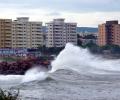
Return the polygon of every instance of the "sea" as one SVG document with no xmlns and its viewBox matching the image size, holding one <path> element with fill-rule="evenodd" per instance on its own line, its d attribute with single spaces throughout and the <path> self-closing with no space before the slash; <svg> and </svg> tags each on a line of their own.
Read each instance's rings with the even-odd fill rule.
<svg viewBox="0 0 120 100">
<path fill-rule="evenodd" d="M 120 60 L 118 59 L 107 59 L 103 58 L 100 56 L 91 54 L 88 49 L 83 49 L 72 44 L 68 43 L 65 48 L 60 53 L 51 63 L 52 69 L 48 71 L 44 70 L 37 66 L 27 71 L 25 75 L 0 75 L 0 87 L 4 90 L 6 90 L 14 92 L 19 90 L 19 98 L 22 100 L 120 100 Z"/>
</svg>

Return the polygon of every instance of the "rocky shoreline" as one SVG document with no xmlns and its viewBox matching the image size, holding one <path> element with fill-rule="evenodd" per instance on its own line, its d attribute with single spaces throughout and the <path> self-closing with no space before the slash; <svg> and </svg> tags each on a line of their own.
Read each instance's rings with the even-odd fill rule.
<svg viewBox="0 0 120 100">
<path fill-rule="evenodd" d="M 11 62 L 3 61 L 0 62 L 0 74 L 5 75 L 21 75 L 25 74 L 25 72 L 35 66 L 40 67 L 42 67 L 46 69 L 50 70 L 51 66 L 50 65 L 51 61 L 55 58 L 49 56 L 47 57 L 29 57 L 26 59 L 22 59 Z M 117 55 L 113 54 L 103 54 L 97 55 L 95 54 L 93 55 L 100 56 L 103 58 L 108 59 L 120 59 L 120 55 L 116 54 Z"/>
<path fill-rule="evenodd" d="M 50 69 L 50 65 L 51 59 L 48 59 L 46 60 L 42 58 L 26 58 L 28 59 L 13 61 L 15 62 L 8 62 L 4 61 L 0 62 L 0 74 L 6 75 L 10 74 L 8 75 L 12 74 L 10 75 L 21 75 L 25 74 L 25 72 L 35 66 L 39 67 L 43 67 L 47 69 Z"/>
</svg>

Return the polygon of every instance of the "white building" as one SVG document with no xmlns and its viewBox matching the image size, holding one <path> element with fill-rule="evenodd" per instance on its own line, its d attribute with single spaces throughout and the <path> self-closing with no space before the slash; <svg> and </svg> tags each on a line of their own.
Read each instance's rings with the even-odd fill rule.
<svg viewBox="0 0 120 100">
<path fill-rule="evenodd" d="M 29 21 L 29 18 L 27 17 L 19 17 L 19 19 L 18 17 L 16 21 L 15 19 L 12 23 L 12 48 L 36 48 L 40 45 L 43 45 L 43 37 L 42 26 L 42 22 L 37 22 Z"/>
<path fill-rule="evenodd" d="M 66 23 L 65 24 L 64 19 L 54 19 L 54 20 L 48 23 L 46 23 L 47 28 L 46 39 L 46 46 L 49 47 L 63 47 L 67 44 L 66 43 L 70 42 L 76 45 L 77 45 L 77 35 L 76 31 L 77 23 Z"/>
<path fill-rule="evenodd" d="M 98 36 L 98 35 L 97 31 L 96 33 L 84 32 L 82 32 L 78 33 L 80 32 L 76 33 L 83 37 L 88 35 L 92 35 L 96 37 Z"/>
</svg>

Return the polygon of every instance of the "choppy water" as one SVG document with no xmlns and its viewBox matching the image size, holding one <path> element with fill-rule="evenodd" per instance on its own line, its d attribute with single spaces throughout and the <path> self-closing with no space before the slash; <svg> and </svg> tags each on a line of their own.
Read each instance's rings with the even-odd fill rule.
<svg viewBox="0 0 120 100">
<path fill-rule="evenodd" d="M 22 99 L 23 100 L 119 100 L 120 96 L 120 79 L 119 75 L 102 75 L 98 76 L 94 75 L 88 76 L 78 74 L 75 72 L 74 71 L 60 70 L 50 75 L 46 80 L 42 81 L 34 81 L 26 83 L 20 83 L 17 81 L 7 82 L 9 81 L 0 81 L 0 87 L 7 89 L 11 87 L 14 89 L 20 89 L 20 95 Z"/>
<path fill-rule="evenodd" d="M 24 75 L 23 76 L 17 75 L 10 76 L 10 75 L 6 76 L 0 75 L 0 87 L 4 89 L 10 89 L 8 88 L 16 89 L 20 88 L 20 97 L 24 100 L 120 100 L 120 60 L 109 60 L 94 56 L 90 54 L 88 50 L 81 49 L 77 47 L 70 44 L 67 44 L 66 48 L 64 49 L 52 63 L 52 70 L 48 72 L 41 72 L 41 70 L 37 68 L 30 70 Z"/>
</svg>

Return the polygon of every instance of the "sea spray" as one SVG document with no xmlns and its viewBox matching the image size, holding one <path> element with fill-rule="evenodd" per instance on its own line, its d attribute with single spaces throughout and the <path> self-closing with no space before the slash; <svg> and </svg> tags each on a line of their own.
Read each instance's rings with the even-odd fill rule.
<svg viewBox="0 0 120 100">
<path fill-rule="evenodd" d="M 9 80 L 14 81 L 20 80 L 24 77 L 21 75 L 0 75 L 0 81 L 11 81 Z"/>
<path fill-rule="evenodd" d="M 120 60 L 113 60 L 113 59 L 111 60 L 105 59 L 98 56 L 95 56 L 89 52 L 89 50 L 78 47 L 73 45 L 69 43 L 67 44 L 66 45 L 66 46 L 64 50 L 62 50 L 55 60 L 51 63 L 52 67 L 51 73 L 55 72 L 57 70 L 61 69 L 74 70 L 80 73 L 81 74 L 118 74 L 120 71 Z"/>
<path fill-rule="evenodd" d="M 51 70 L 47 72 L 48 71 L 42 71 L 40 68 L 40 67 L 33 68 L 27 71 L 25 75 L 10 75 L 4 76 L 6 75 L 0 75 L 0 81 L 16 81 L 18 80 L 23 83 L 25 82 L 29 82 L 37 80 L 41 81 L 44 80 L 51 74 L 58 70 L 62 69 L 69 70 L 73 70 L 81 74 L 88 74 L 86 75 L 93 74 L 120 74 L 120 60 L 115 60 L 111 59 L 111 60 L 106 59 L 96 56 L 92 55 L 89 51 L 89 50 L 78 47 L 73 45 L 69 43 L 67 43 L 65 48 L 60 53 L 56 58 L 51 64 L 52 68 Z"/>
<path fill-rule="evenodd" d="M 22 80 L 22 83 L 27 82 L 39 80 L 40 81 L 45 80 L 48 76 L 48 72 L 44 71 L 43 70 L 42 72 L 40 67 L 36 67 L 34 68 L 33 68 L 27 71 Z"/>
<path fill-rule="evenodd" d="M 49 73 L 44 69 L 39 68 L 41 67 L 35 67 L 33 68 L 28 70 L 25 74 L 26 75 L 0 75 L 0 81 L 9 82 L 11 81 L 11 83 L 24 83 L 38 80 L 40 81 L 44 80 L 48 77 Z"/>
</svg>

